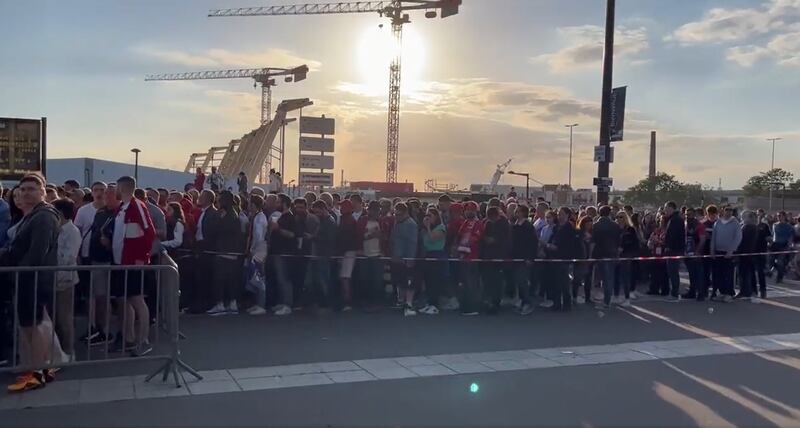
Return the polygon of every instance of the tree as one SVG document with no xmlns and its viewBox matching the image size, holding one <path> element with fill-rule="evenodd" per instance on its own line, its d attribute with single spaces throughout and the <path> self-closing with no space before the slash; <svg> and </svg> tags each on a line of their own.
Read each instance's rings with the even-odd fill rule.
<svg viewBox="0 0 800 428">
<path fill-rule="evenodd" d="M 670 200 L 674 201 L 680 205 L 682 204 L 696 206 L 712 203 L 713 199 L 712 192 L 700 184 L 690 184 L 684 183 L 676 179 L 675 176 L 661 172 L 652 178 L 648 177 L 643 179 L 637 184 L 626 191 L 624 198 L 626 203 L 636 206 L 658 206 Z"/>
<path fill-rule="evenodd" d="M 770 188 L 775 188 L 775 183 L 782 183 L 787 184 L 790 190 L 800 189 L 800 180 L 793 182 L 794 178 L 792 173 L 780 168 L 776 168 L 766 172 L 762 172 L 758 175 L 751 177 L 743 188 L 746 196 L 768 196 Z"/>
</svg>

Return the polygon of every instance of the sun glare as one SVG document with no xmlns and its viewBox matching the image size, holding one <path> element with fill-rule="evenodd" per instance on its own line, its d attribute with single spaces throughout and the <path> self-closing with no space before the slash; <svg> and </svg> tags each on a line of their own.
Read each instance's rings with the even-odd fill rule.
<svg viewBox="0 0 800 428">
<path fill-rule="evenodd" d="M 390 25 L 386 24 L 382 27 L 370 26 L 363 33 L 358 48 L 358 65 L 361 76 L 361 84 L 365 94 L 372 96 L 388 95 L 389 75 L 389 66 L 398 50 L 397 44 L 392 34 Z M 405 97 L 414 93 L 420 88 L 425 59 L 425 45 L 419 33 L 414 30 L 412 26 L 404 26 L 403 30 L 402 51 L 402 73 L 401 96 Z"/>
</svg>

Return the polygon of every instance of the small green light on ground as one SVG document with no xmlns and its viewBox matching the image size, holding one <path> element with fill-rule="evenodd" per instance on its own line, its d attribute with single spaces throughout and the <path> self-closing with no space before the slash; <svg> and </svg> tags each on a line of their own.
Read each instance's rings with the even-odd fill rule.
<svg viewBox="0 0 800 428">
<path fill-rule="evenodd" d="M 470 392 L 472 393 L 476 393 L 479 391 L 479 387 L 478 384 L 474 383 L 473 382 L 470 386 Z"/>
</svg>

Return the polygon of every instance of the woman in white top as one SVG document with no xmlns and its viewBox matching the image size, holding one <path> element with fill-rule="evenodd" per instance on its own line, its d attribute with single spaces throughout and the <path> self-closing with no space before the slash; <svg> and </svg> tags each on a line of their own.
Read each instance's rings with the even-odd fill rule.
<svg viewBox="0 0 800 428">
<path fill-rule="evenodd" d="M 63 349 L 70 359 L 74 359 L 74 344 L 75 340 L 74 323 L 74 286 L 79 282 L 77 270 L 69 270 L 56 272 L 56 306 L 55 310 L 56 328 L 60 338 Z M 75 211 L 75 206 L 73 201 L 69 199 L 60 199 L 53 202 L 53 206 L 61 213 L 61 227 L 58 239 L 58 266 L 76 266 L 82 243 L 82 236 L 79 230 L 72 221 Z"/>
<path fill-rule="evenodd" d="M 167 232 L 166 241 L 162 241 L 161 244 L 168 252 L 173 253 L 177 249 L 183 246 L 185 228 L 183 211 L 181 205 L 176 202 L 171 202 L 167 205 L 166 214 Z"/>
</svg>

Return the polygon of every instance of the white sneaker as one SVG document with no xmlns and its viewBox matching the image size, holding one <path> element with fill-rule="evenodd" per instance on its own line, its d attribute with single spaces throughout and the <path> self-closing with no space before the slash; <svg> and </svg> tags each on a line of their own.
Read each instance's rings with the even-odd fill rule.
<svg viewBox="0 0 800 428">
<path fill-rule="evenodd" d="M 501 299 L 500 306 L 503 307 L 511 307 L 513 304 L 513 298 L 505 297 Z"/>
<path fill-rule="evenodd" d="M 533 309 L 532 305 L 528 304 L 524 304 L 526 305 L 523 305 L 520 311 L 520 315 L 525 316 L 529 315 L 533 313 Z"/>
<path fill-rule="evenodd" d="M 629 293 L 631 301 L 632 300 L 636 300 L 639 297 L 637 292 L 636 291 L 632 291 Z"/>
<path fill-rule="evenodd" d="M 762 300 L 758 297 L 754 297 L 756 296 L 752 297 L 751 296 L 750 301 L 751 303 L 758 304 L 762 303 Z"/>
<path fill-rule="evenodd" d="M 217 316 L 225 314 L 228 311 L 222 302 L 219 302 L 205 313 L 208 315 L 213 316 Z"/>
<path fill-rule="evenodd" d="M 279 316 L 286 316 L 291 314 L 293 310 L 289 307 L 285 305 L 281 305 L 279 309 L 274 312 L 274 315 Z"/>
<path fill-rule="evenodd" d="M 438 315 L 439 311 L 437 307 L 433 305 L 427 305 L 427 306 L 419 310 L 418 312 L 428 315 Z"/>
<path fill-rule="evenodd" d="M 545 308 L 550 308 L 554 306 L 554 302 L 550 300 L 543 300 L 539 305 L 540 307 Z"/>
<path fill-rule="evenodd" d="M 512 302 L 512 305 L 514 308 L 521 309 L 522 305 L 522 300 L 519 298 L 514 298 Z"/>
<path fill-rule="evenodd" d="M 257 305 L 253 306 L 254 307 L 249 308 L 247 312 L 251 315 L 257 316 L 258 315 L 263 315 L 267 313 L 266 309 Z"/>
<path fill-rule="evenodd" d="M 619 306 L 623 307 L 628 308 L 632 306 L 630 299 L 624 299 L 620 304 L 619 302 Z"/>
<path fill-rule="evenodd" d="M 342 307 L 341 311 L 344 312 L 348 312 L 352 311 L 352 306 L 348 305 L 346 305 Z"/>
<path fill-rule="evenodd" d="M 239 310 L 238 309 L 238 305 L 236 301 L 234 300 L 232 300 L 227 307 L 227 312 L 231 314 L 238 314 Z"/>
<path fill-rule="evenodd" d="M 584 296 L 579 295 L 579 296 L 576 297 L 576 304 L 580 304 L 581 305 L 586 304 L 586 300 Z"/>
<path fill-rule="evenodd" d="M 727 303 L 729 303 L 733 301 L 733 298 L 729 295 L 723 295 L 722 298 L 722 302 Z"/>
<path fill-rule="evenodd" d="M 406 307 L 404 310 L 404 316 L 408 317 L 409 316 L 416 316 L 417 314 L 417 313 L 414 309 L 410 307 Z"/>
<path fill-rule="evenodd" d="M 622 296 L 618 296 L 612 296 L 611 300 L 611 304 L 619 304 L 624 300 Z"/>
</svg>

